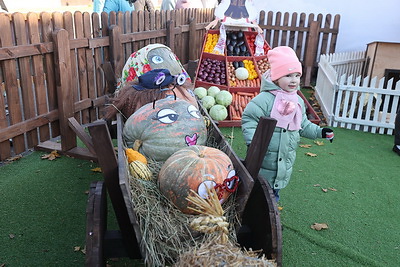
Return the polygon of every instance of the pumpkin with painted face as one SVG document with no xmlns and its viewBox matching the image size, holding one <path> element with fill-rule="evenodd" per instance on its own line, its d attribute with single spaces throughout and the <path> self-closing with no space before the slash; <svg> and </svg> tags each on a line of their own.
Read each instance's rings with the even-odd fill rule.
<svg viewBox="0 0 400 267">
<path fill-rule="evenodd" d="M 235 173 L 234 167 L 229 157 L 221 150 L 211 147 L 196 145 L 179 150 L 169 157 L 166 162 L 162 165 L 158 178 L 160 190 L 178 209 L 187 214 L 197 214 L 189 208 L 190 204 L 186 198 L 190 195 L 190 190 L 196 191 L 202 198 L 207 198 L 207 188 L 215 188 L 221 203 L 225 202 L 230 194 L 236 190 L 239 180 Z"/>
<path fill-rule="evenodd" d="M 180 149 L 193 145 L 205 145 L 207 137 L 207 131 L 203 116 L 195 106 L 184 100 L 168 97 L 143 106 L 131 115 L 126 122 L 123 131 L 123 137 L 128 147 L 133 147 L 133 143 L 139 144 L 139 152 L 148 158 L 157 161 L 166 161 L 172 154 Z"/>
</svg>

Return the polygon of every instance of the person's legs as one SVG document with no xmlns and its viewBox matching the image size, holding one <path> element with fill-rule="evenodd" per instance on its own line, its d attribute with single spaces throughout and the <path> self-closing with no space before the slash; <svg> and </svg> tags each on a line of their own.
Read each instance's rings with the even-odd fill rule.
<svg viewBox="0 0 400 267">
<path fill-rule="evenodd" d="M 280 189 L 273 189 L 274 194 L 276 202 L 278 202 L 280 198 L 280 197 L 279 193 Z"/>
<path fill-rule="evenodd" d="M 399 105 L 397 112 L 395 121 L 394 136 L 394 142 L 393 151 L 397 153 L 400 157 L 400 107 Z"/>
</svg>

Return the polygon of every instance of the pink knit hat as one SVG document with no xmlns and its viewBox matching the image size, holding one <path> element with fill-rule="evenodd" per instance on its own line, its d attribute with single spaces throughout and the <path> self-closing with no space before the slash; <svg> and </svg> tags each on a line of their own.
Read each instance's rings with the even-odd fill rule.
<svg viewBox="0 0 400 267">
<path fill-rule="evenodd" d="M 297 72 L 302 74 L 302 66 L 294 50 L 287 46 L 280 46 L 273 49 L 269 50 L 267 54 L 270 65 L 271 77 L 271 81 L 275 81 L 284 76 L 293 73 Z"/>
</svg>

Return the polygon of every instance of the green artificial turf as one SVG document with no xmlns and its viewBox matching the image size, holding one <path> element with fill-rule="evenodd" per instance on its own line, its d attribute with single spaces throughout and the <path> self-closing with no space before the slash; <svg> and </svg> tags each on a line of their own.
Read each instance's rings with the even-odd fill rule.
<svg viewBox="0 0 400 267">
<path fill-rule="evenodd" d="M 310 266 L 397 266 L 400 261 L 400 232 L 398 228 L 400 217 L 398 185 L 399 183 L 400 157 L 391 151 L 393 140 L 392 136 L 367 133 L 344 129 L 335 128 L 335 137 L 333 144 L 321 139 L 325 145 L 319 146 L 311 140 L 301 139 L 302 144 L 311 144 L 310 148 L 299 147 L 291 182 L 281 193 L 281 219 L 283 227 L 283 266 L 293 267 Z M 19 160 L 0 167 L 0 265 L 11 266 L 84 266 L 85 256 L 80 249 L 84 248 L 85 239 L 87 191 L 91 182 L 103 179 L 102 174 L 90 170 L 98 166 L 91 162 L 62 156 L 53 161 L 42 160 L 41 155 L 45 152 L 34 152 Z M 244 159 L 246 149 L 240 128 L 221 128 L 236 153 Z M 110 266 L 138 266 L 138 261 L 121 260 L 109 262 Z M 312 223 L 326 223 L 329 228 L 321 231 L 311 230 Z M 113 213 L 112 208 L 109 212 L 110 224 L 113 224 Z M 316 157 L 306 156 L 306 152 L 315 153 Z"/>
<path fill-rule="evenodd" d="M 398 187 L 400 176 L 400 157 L 391 151 L 393 144 L 393 136 L 374 134 L 339 128 L 335 128 L 335 137 L 333 144 L 321 139 L 317 141 L 323 141 L 323 145 L 318 145 L 312 140 L 301 138 L 302 145 L 312 145 L 308 148 L 299 147 L 296 161 L 291 181 L 287 187 L 281 191 L 281 199 L 278 205 L 283 208 L 281 212 L 281 220 L 283 227 L 283 266 L 398 266 L 400 259 L 400 232 L 398 228 L 400 217 L 400 196 Z M 224 128 L 223 131 L 226 137 L 234 136 L 233 148 L 241 157 L 245 156 L 243 139 L 239 128 Z M 324 223 L 328 224 L 328 229 L 320 231 L 310 229 L 313 223 Z M 305 154 L 312 153 L 314 157 Z"/>
<path fill-rule="evenodd" d="M 83 266 L 85 257 L 81 250 L 85 247 L 85 226 L 87 194 L 91 181 L 102 179 L 102 174 L 90 171 L 97 166 L 93 163 L 63 156 L 52 161 L 41 159 L 44 152 L 33 152 L 32 154 L 12 163 L 0 167 L 0 266 L 45 266 Z"/>
</svg>

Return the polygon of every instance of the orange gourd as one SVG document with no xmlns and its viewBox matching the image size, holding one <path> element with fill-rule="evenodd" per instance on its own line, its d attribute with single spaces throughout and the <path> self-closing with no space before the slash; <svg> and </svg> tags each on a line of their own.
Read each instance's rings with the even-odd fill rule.
<svg viewBox="0 0 400 267">
<path fill-rule="evenodd" d="M 139 152 L 131 148 L 127 148 L 126 150 L 125 148 L 125 153 L 129 164 L 134 161 L 139 161 L 147 165 L 147 160 L 145 156 Z"/>
</svg>

